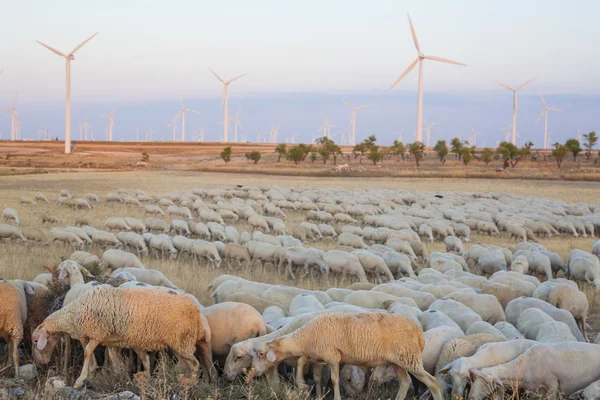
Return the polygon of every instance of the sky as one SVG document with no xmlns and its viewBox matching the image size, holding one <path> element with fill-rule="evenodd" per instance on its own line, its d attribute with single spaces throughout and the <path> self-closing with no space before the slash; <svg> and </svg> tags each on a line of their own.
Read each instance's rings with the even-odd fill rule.
<svg viewBox="0 0 600 400">
<path fill-rule="evenodd" d="M 403 128 L 405 141 L 412 141 L 411 133 L 415 131 L 418 73 L 416 69 L 389 93 L 389 87 L 417 56 L 406 15 L 410 12 L 423 53 L 467 63 L 466 67 L 425 61 L 424 72 L 424 120 L 440 123 L 432 131 L 432 141 L 482 131 L 477 140 L 491 146 L 504 137 L 499 128 L 510 126 L 512 115 L 512 93 L 494 83 L 494 79 L 515 87 L 535 76 L 536 80 L 520 92 L 518 126 L 521 140 L 529 139 L 541 144 L 543 123 L 533 124 L 543 107 L 538 94 L 543 93 L 549 106 L 566 110 L 549 116 L 549 128 L 555 141 L 600 128 L 596 115 L 600 104 L 600 54 L 597 50 L 596 16 L 600 14 L 600 2 L 589 0 L 570 2 L 551 0 L 484 2 L 472 0 L 378 1 L 337 0 L 292 2 L 231 0 L 226 2 L 131 0 L 82 1 L 58 0 L 50 3 L 39 0 L 23 0 L 4 4 L 0 22 L 0 109 L 11 107 L 16 93 L 23 138 L 34 138 L 40 129 L 47 128 L 53 137 L 64 137 L 65 61 L 36 43 L 38 39 L 66 53 L 96 31 L 100 34 L 78 51 L 72 64 L 72 127 L 76 140 L 80 125 L 87 116 L 97 139 L 103 138 L 107 121 L 98 115 L 108 113 L 116 106 L 115 139 L 135 140 L 137 125 L 143 131 L 152 127 L 155 139 L 171 139 L 171 129 L 166 126 L 179 110 L 178 99 L 183 98 L 186 106 L 200 111 L 187 117 L 186 137 L 191 138 L 201 126 L 206 129 L 206 140 L 218 140 L 223 116 L 220 104 L 222 85 L 207 69 L 212 68 L 226 80 L 245 72 L 249 75 L 230 85 L 230 115 L 241 109 L 239 117 L 249 141 L 256 140 L 256 133 L 266 133 L 272 124 L 280 124 L 280 142 L 295 132 L 298 140 L 306 142 L 317 133 L 323 113 L 336 127 L 331 130 L 338 135 L 349 128 L 350 112 L 340 100 L 345 99 L 354 105 L 372 104 L 357 114 L 357 139 L 375 133 L 382 143 L 390 143 Z M 0 137 L 10 136 L 10 122 L 5 116 L 0 117 Z"/>
</svg>

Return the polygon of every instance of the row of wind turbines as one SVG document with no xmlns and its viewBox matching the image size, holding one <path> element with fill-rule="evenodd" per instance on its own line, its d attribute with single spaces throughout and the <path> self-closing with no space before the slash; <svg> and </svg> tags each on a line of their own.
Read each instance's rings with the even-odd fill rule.
<svg viewBox="0 0 600 400">
<path fill-rule="evenodd" d="M 414 44 L 418 54 L 416 58 L 398 78 L 388 90 L 394 89 L 418 64 L 419 68 L 417 105 L 417 120 L 415 136 L 417 141 L 423 142 L 423 128 L 425 128 L 428 145 L 431 137 L 430 128 L 438 123 L 424 124 L 423 115 L 423 65 L 425 60 L 433 61 L 467 67 L 466 64 L 448 59 L 424 54 L 420 47 L 416 32 L 409 14 L 408 19 Z M 99 33 L 95 33 L 66 54 L 40 41 L 38 43 L 52 52 L 64 58 L 66 62 L 66 96 L 65 119 L 65 153 L 71 153 L 71 61 L 75 60 L 74 54 L 95 37 Z M 243 128 L 239 120 L 239 110 L 235 117 L 229 117 L 228 102 L 228 91 L 231 83 L 247 75 L 246 73 L 225 81 L 214 70 L 208 69 L 223 85 L 221 104 L 224 113 L 223 120 L 223 134 L 220 141 L 229 142 L 229 121 L 234 120 L 234 141 L 238 142 L 238 127 Z M 496 83 L 513 92 L 513 114 L 511 128 L 511 142 L 516 145 L 517 135 L 518 91 L 532 82 L 534 78 L 515 88 L 509 86 L 496 80 Z M 198 111 L 185 107 L 182 100 L 180 100 L 181 109 L 168 126 L 173 128 L 173 140 L 176 140 L 177 129 L 181 131 L 181 140 L 185 142 L 185 120 L 186 112 L 199 113 Z M 350 129 L 348 133 L 348 144 L 352 145 L 356 144 L 356 112 L 371 105 L 363 105 L 354 107 L 344 100 L 341 100 L 351 111 Z M 548 127 L 548 111 L 562 112 L 563 110 L 556 108 L 548 107 L 542 95 L 541 97 L 544 109 L 536 121 L 537 122 L 544 116 L 544 148 L 549 148 Z M 12 107 L 2 112 L 10 112 L 11 124 L 11 139 L 15 141 L 18 128 L 18 114 L 16 110 L 16 97 Z M 101 115 L 108 120 L 108 129 L 107 140 L 112 141 L 116 107 L 110 114 Z M 323 124 L 317 132 L 322 132 L 323 136 L 332 138 L 331 128 L 336 127 L 323 116 Z M 269 134 L 269 142 L 276 143 L 279 126 L 273 125 Z M 88 125 L 87 118 L 80 130 L 84 128 L 86 139 Z M 470 141 L 476 141 L 477 134 L 474 129 Z M 177 122 L 180 118 L 181 128 L 177 127 Z M 290 141 L 295 141 L 295 134 Z M 257 139 L 261 140 L 259 134 Z"/>
</svg>

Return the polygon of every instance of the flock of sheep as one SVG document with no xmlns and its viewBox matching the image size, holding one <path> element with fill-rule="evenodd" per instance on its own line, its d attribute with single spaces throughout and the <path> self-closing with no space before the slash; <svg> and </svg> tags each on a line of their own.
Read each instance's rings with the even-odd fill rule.
<svg viewBox="0 0 600 400">
<path fill-rule="evenodd" d="M 575 395 L 588 399 L 600 399 L 600 345 L 588 342 L 588 299 L 578 286 L 600 290 L 600 241 L 595 241 L 589 251 L 574 248 L 565 259 L 537 242 L 551 236 L 593 237 L 600 228 L 600 204 L 574 203 L 493 193 L 412 193 L 407 191 L 322 189 L 264 186 L 240 186 L 224 188 L 200 189 L 154 197 L 139 189 L 132 193 L 122 189 L 101 198 L 92 192 L 78 198 L 63 188 L 55 206 L 78 209 L 74 226 L 65 226 L 58 216 L 46 212 L 38 218 L 49 230 L 22 225 L 16 208 L 4 208 L 0 233 L 0 245 L 63 246 L 71 256 L 31 281 L 0 279 L 0 337 L 8 343 L 8 363 L 19 377 L 19 348 L 25 337 L 32 343 L 32 356 L 40 365 L 49 363 L 56 345 L 63 341 L 62 373 L 68 370 L 73 339 L 84 347 L 84 363 L 74 387 L 80 388 L 98 366 L 94 352 L 97 346 L 106 347 L 105 367 L 135 353 L 140 370 L 150 372 L 151 356 L 168 350 L 194 374 L 202 367 L 208 380 L 220 375 L 231 381 L 253 369 L 255 376 L 265 375 L 270 386 L 278 389 L 281 367 L 295 368 L 295 386 L 310 390 L 304 374 L 311 372 L 315 393 L 321 398 L 330 378 L 335 400 L 341 399 L 340 381 L 345 395 L 358 396 L 371 384 L 381 386 L 398 379 L 398 399 L 427 390 L 437 400 L 450 395 L 472 399 L 499 398 L 515 390 L 544 393 L 550 398 Z M 219 275 L 207 288 L 214 305 L 206 306 L 178 287 L 160 271 L 147 269 L 142 261 L 146 256 L 206 265 L 232 274 Z M 250 281 L 234 275 L 236 270 L 257 268 L 257 264 L 294 279 L 299 274 L 329 281 L 348 282 L 345 288 L 332 287 L 322 291 Z M 102 226 L 93 226 L 89 217 L 99 203 L 116 204 L 119 211 L 143 210 L 148 218 L 108 217 Z M 465 250 L 463 244 L 471 241 L 471 233 L 516 239 L 512 249 L 478 243 Z M 52 203 L 43 193 L 20 198 L 21 207 L 35 207 L 39 202 Z M 59 283 L 67 286 L 59 309 L 51 309 L 56 300 L 51 295 Z M 428 252 L 427 244 L 442 240 L 446 252 Z M 106 278 L 90 281 L 92 268 L 106 271 Z M 336 246 L 327 252 L 310 246 L 328 241 Z"/>
</svg>

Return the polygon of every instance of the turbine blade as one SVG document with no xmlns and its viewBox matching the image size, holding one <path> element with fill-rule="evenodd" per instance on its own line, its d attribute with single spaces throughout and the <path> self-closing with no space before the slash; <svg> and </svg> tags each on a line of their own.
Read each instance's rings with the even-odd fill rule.
<svg viewBox="0 0 600 400">
<path fill-rule="evenodd" d="M 550 110 L 560 112 L 564 112 L 564 110 L 555 108 L 548 108 L 548 110 Z"/>
<path fill-rule="evenodd" d="M 196 114 L 200 114 L 201 113 L 197 111 L 192 109 L 188 109 L 185 111 L 188 111 Z"/>
<path fill-rule="evenodd" d="M 351 109 L 353 109 L 353 108 L 349 103 L 342 99 L 342 101 L 345 105 Z"/>
<path fill-rule="evenodd" d="M 493 81 L 500 85 L 511 91 L 515 91 L 515 90 L 508 86 L 498 81 Z"/>
<path fill-rule="evenodd" d="M 227 83 L 230 83 L 243 77 L 247 75 L 247 73 L 245 73 L 229 80 Z"/>
<path fill-rule="evenodd" d="M 241 108 L 239 108 L 236 114 L 236 118 L 238 118 L 240 114 L 241 110 Z"/>
<path fill-rule="evenodd" d="M 546 109 L 547 107 L 547 105 L 544 99 L 542 94 L 540 94 L 540 97 L 543 104 Z"/>
<path fill-rule="evenodd" d="M 243 129 L 244 129 L 242 125 L 239 120 L 236 120 L 237 126 L 238 124 L 240 128 Z"/>
<path fill-rule="evenodd" d="M 425 59 L 429 59 L 429 60 L 441 62 L 458 65 L 463 66 L 467 66 L 466 64 L 458 62 L 451 60 L 438 57 L 434 56 L 424 56 Z"/>
<path fill-rule="evenodd" d="M 77 46 L 78 47 L 75 47 L 69 55 L 72 55 L 98 34 L 98 32 L 97 32 Z"/>
<path fill-rule="evenodd" d="M 535 121 L 536 124 L 544 115 L 547 111 L 546 108 L 545 110 L 541 112 L 541 113 Z"/>
<path fill-rule="evenodd" d="M 358 110 L 370 107 L 372 105 L 368 104 L 366 105 L 362 105 L 355 108 L 354 110 Z"/>
<path fill-rule="evenodd" d="M 184 109 L 184 107 L 182 99 L 180 97 L 180 104 L 182 109 Z"/>
<path fill-rule="evenodd" d="M 421 54 L 421 50 L 419 45 L 415 30 L 410 17 L 410 14 L 407 14 L 413 39 L 415 46 L 419 54 Z"/>
<path fill-rule="evenodd" d="M 407 75 L 413 70 L 417 63 L 420 59 L 418 56 L 413 62 L 400 76 L 389 89 L 390 90 L 391 90 Z"/>
<path fill-rule="evenodd" d="M 225 84 L 226 82 L 211 69 L 209 67 L 209 71 L 219 80 L 223 83 Z"/>
<path fill-rule="evenodd" d="M 45 44 L 39 41 L 36 42 L 45 47 L 56 54 L 61 56 L 65 57 L 67 56 L 58 50 L 53 48 L 52 47 Z"/>
<path fill-rule="evenodd" d="M 526 82 L 517 88 L 516 91 L 518 91 L 526 86 L 530 83 L 536 79 L 534 78 Z"/>
<path fill-rule="evenodd" d="M 16 93 L 13 103 L 13 108 L 12 106 L 13 110 L 15 108 L 18 97 L 18 93 Z"/>
</svg>

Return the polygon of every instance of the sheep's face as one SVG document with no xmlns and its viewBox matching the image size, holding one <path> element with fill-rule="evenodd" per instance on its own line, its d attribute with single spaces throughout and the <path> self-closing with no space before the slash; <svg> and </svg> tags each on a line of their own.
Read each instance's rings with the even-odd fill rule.
<svg viewBox="0 0 600 400">
<path fill-rule="evenodd" d="M 232 381 L 243 372 L 243 369 L 248 368 L 252 365 L 252 357 L 250 353 L 251 348 L 249 343 L 238 343 L 233 345 L 227 357 L 223 372 L 227 380 Z"/>
<path fill-rule="evenodd" d="M 471 370 L 471 388 L 469 392 L 468 400 L 481 400 L 491 398 L 503 398 L 498 396 L 500 395 L 500 390 L 502 387 L 501 383 L 494 380 L 489 381 L 482 376 L 477 372 L 475 370 Z"/>
<path fill-rule="evenodd" d="M 36 328 L 32 335 L 33 351 L 34 359 L 36 363 L 43 364 L 47 364 L 49 362 L 55 346 L 58 341 L 60 336 L 57 334 L 49 334 L 43 324 Z"/>
<path fill-rule="evenodd" d="M 389 365 L 384 365 L 376 367 L 372 370 L 371 381 L 374 387 L 378 387 L 387 382 L 392 380 L 397 376 L 390 363 Z"/>
<path fill-rule="evenodd" d="M 255 373 L 259 376 L 263 374 L 270 368 L 274 365 L 277 359 L 277 353 L 274 347 L 273 343 L 268 344 L 264 343 L 257 348 L 253 348 L 250 353 L 252 357 L 252 368 L 257 372 Z"/>
<path fill-rule="evenodd" d="M 344 389 L 346 394 L 351 397 L 356 397 L 363 392 L 365 386 L 366 378 L 366 374 L 364 369 L 351 365 L 345 365 L 340 374 Z"/>
</svg>

